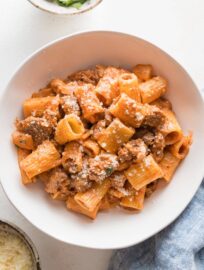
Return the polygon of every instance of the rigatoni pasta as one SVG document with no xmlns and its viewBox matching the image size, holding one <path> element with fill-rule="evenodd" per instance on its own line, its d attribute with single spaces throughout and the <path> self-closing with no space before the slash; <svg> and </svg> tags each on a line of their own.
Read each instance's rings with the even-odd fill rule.
<svg viewBox="0 0 204 270">
<path fill-rule="evenodd" d="M 14 144 L 20 148 L 30 150 L 34 150 L 34 144 L 33 139 L 31 135 L 27 134 L 17 131 L 16 131 L 12 134 L 13 142 Z"/>
<path fill-rule="evenodd" d="M 55 98 L 56 97 L 51 96 L 47 96 L 45 97 L 40 97 L 32 98 L 28 99 L 24 102 L 23 107 L 24 116 L 25 118 L 33 114 L 36 116 L 42 116 L 44 111 L 50 106 L 52 102 Z"/>
<path fill-rule="evenodd" d="M 134 195 L 127 196 L 122 198 L 120 204 L 122 206 L 126 208 L 132 209 L 135 210 L 142 210 L 144 206 L 144 202 L 146 187 L 144 187 L 139 190 L 140 191 L 136 191 Z"/>
<path fill-rule="evenodd" d="M 140 64 L 136 65 L 133 69 L 133 73 L 137 76 L 138 80 L 142 82 L 145 81 L 150 80 L 152 78 L 153 74 L 153 67 L 150 65 L 148 64 L 144 65 L 146 64 Z"/>
<path fill-rule="evenodd" d="M 164 113 L 165 117 L 165 122 L 159 128 L 160 131 L 164 134 L 166 143 L 168 145 L 172 145 L 179 141 L 182 138 L 183 134 L 182 130 L 179 124 L 173 111 L 169 110 L 170 109 L 163 108 L 162 111 Z"/>
<path fill-rule="evenodd" d="M 56 148 L 55 148 L 54 144 L 49 141 L 44 141 L 41 145 L 24 159 L 20 162 L 20 165 L 22 169 L 26 174 L 29 179 L 32 179 L 33 177 L 60 165 L 61 164 L 60 155 Z"/>
<path fill-rule="evenodd" d="M 18 162 L 20 170 L 22 183 L 25 185 L 35 182 L 35 178 L 29 178 L 26 174 L 21 165 L 21 161 L 25 159 L 30 153 L 31 152 L 27 150 L 22 148 L 18 148 L 17 151 L 18 158 Z"/>
<path fill-rule="evenodd" d="M 107 179 L 101 184 L 95 184 L 92 189 L 89 190 L 83 193 L 80 193 L 76 194 L 74 198 L 77 203 L 82 207 L 88 210 L 89 211 L 93 211 L 99 204 L 107 192 L 110 187 L 110 183 L 109 179 Z"/>
<path fill-rule="evenodd" d="M 181 159 L 175 156 L 170 152 L 167 150 L 166 150 L 163 158 L 159 164 L 163 172 L 163 179 L 168 182 L 172 179 L 173 175 L 181 160 Z"/>
<path fill-rule="evenodd" d="M 120 93 L 124 93 L 128 95 L 131 98 L 139 102 L 141 101 L 141 98 L 140 93 L 138 80 L 137 76 L 132 73 L 124 73 L 120 75 L 119 80 L 119 87 Z"/>
<path fill-rule="evenodd" d="M 98 140 L 97 140 L 100 146 L 108 152 L 113 153 L 117 152 L 118 148 L 123 144 L 127 142 L 128 142 L 135 132 L 135 131 L 133 128 L 125 126 L 119 119 L 115 118 L 111 123 L 102 133 L 98 138 Z"/>
<path fill-rule="evenodd" d="M 192 143 L 192 134 L 191 134 L 187 136 L 182 136 L 182 138 L 177 142 L 169 147 L 170 152 L 176 157 L 180 159 L 184 159 L 188 153 L 191 145 Z"/>
<path fill-rule="evenodd" d="M 111 66 L 98 66 L 94 69 L 90 69 L 73 73 L 63 80 L 55 78 L 48 85 L 36 92 L 28 99 L 23 104 L 24 120 L 16 119 L 16 130 L 12 135 L 13 144 L 17 147 L 18 160 L 22 182 L 25 186 L 40 180 L 43 184 L 45 191 L 53 200 L 59 200 L 65 203 L 68 210 L 81 214 L 94 220 L 99 212 L 116 207 L 139 211 L 143 209 L 146 199 L 157 189 L 159 181 L 163 179 L 167 183 L 171 180 L 177 168 L 188 153 L 192 142 L 192 134 L 185 135 L 172 108 L 171 103 L 163 97 L 167 89 L 167 81 L 163 77 L 154 75 L 153 66 L 146 64 L 137 64 L 131 71 Z"/>
<path fill-rule="evenodd" d="M 77 115 L 73 114 L 68 114 L 70 115 L 67 115 L 62 119 L 58 122 L 55 133 L 55 140 L 60 144 L 64 144 L 70 141 L 76 140 L 81 138 L 85 130 L 83 124 L 81 120 Z"/>
<path fill-rule="evenodd" d="M 159 165 L 158 165 L 154 159 L 151 155 L 148 155 L 148 156 L 144 158 L 142 162 L 133 164 L 125 171 L 125 175 L 130 183 L 136 190 L 140 190 L 142 188 L 146 186 L 152 182 L 158 179 L 163 177 L 163 172 Z"/>
<path fill-rule="evenodd" d="M 82 110 L 84 118 L 92 123 L 94 123 L 101 119 L 103 115 L 104 111 L 104 109 L 101 104 L 94 91 L 93 85 L 87 84 L 86 85 L 80 86 L 74 91 L 76 92 L 74 92 L 78 100 Z"/>
<path fill-rule="evenodd" d="M 166 92 L 167 84 L 166 80 L 161 77 L 157 76 L 158 77 L 153 77 L 152 79 L 148 80 L 145 82 L 141 83 L 139 87 L 141 95 L 142 103 L 150 103 L 157 99 L 161 96 Z"/>
<path fill-rule="evenodd" d="M 91 211 L 90 211 L 87 209 L 86 209 L 78 204 L 73 197 L 68 197 L 66 204 L 68 209 L 75 212 L 85 215 L 91 218 L 91 219 L 95 219 L 100 206 L 100 204 L 99 204 Z"/>
<path fill-rule="evenodd" d="M 119 96 L 119 92 L 120 94 L 118 87 L 119 76 L 122 72 L 121 70 L 113 67 L 107 67 L 104 72 L 104 76 L 100 79 L 96 87 L 95 91 L 97 96 L 103 103 L 103 104 L 107 106 L 111 104 L 116 97 Z"/>
</svg>

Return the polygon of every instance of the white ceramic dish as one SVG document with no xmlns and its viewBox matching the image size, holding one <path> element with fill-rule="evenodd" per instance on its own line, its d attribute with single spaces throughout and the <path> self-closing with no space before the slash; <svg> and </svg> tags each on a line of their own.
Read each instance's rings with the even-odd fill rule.
<svg viewBox="0 0 204 270">
<path fill-rule="evenodd" d="M 51 0 L 28 0 L 33 6 L 47 12 L 58 15 L 71 15 L 80 14 L 88 11 L 92 9 L 102 2 L 102 0 L 89 0 L 88 2 L 84 3 L 82 7 L 79 9 L 74 8 L 70 7 L 64 7 L 59 5 L 55 3 Z"/>
<path fill-rule="evenodd" d="M 126 247 L 140 242 L 156 233 L 172 222 L 184 209 L 193 197 L 204 175 L 204 162 L 203 157 L 204 141 L 203 137 L 204 131 L 204 107 L 202 99 L 194 83 L 183 68 L 167 54 L 155 46 L 136 37 L 121 33 L 101 31 L 78 34 L 63 38 L 40 49 L 31 56 L 20 66 L 7 86 L 0 105 L 0 121 L 1 125 L 0 142 L 0 175 L 3 187 L 8 197 L 13 204 L 31 223 L 44 232 L 53 237 L 64 242 L 80 246 L 101 249 L 110 249 Z M 162 75 L 169 80 L 169 87 L 168 96 L 172 102 L 179 121 L 185 131 L 193 130 L 194 140 L 190 153 L 178 169 L 171 183 L 155 192 L 151 198 L 146 201 L 144 210 L 139 214 L 133 214 L 119 210 L 113 210 L 108 212 L 100 213 L 94 222 L 85 217 L 68 211 L 61 203 L 53 201 L 46 195 L 39 183 L 35 185 L 26 187 L 21 184 L 15 146 L 10 142 L 11 134 L 14 128 L 14 121 L 16 117 L 21 117 L 21 109 L 22 103 L 34 91 L 46 85 L 49 80 L 56 77 L 64 78 L 69 73 L 98 64 L 104 64 L 119 65 L 123 67 L 130 67 L 138 63 L 152 63 L 156 74 Z"/>
</svg>

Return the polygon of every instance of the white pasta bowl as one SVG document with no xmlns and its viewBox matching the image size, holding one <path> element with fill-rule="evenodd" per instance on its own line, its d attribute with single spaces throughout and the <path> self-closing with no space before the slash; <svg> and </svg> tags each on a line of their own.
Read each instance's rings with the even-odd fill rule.
<svg viewBox="0 0 204 270">
<path fill-rule="evenodd" d="M 67 243 L 85 247 L 101 249 L 110 249 L 127 247 L 139 243 L 161 230 L 177 218 L 191 200 L 201 182 L 204 172 L 204 161 L 203 156 L 204 142 L 203 138 L 204 130 L 204 105 L 198 90 L 187 72 L 173 59 L 162 50 L 146 41 L 133 36 L 121 33 L 100 31 L 72 35 L 53 42 L 42 48 L 29 57 L 20 66 L 7 86 L 0 104 L 0 121 L 1 125 L 0 142 L 0 175 L 3 188 L 9 199 L 19 212 L 23 215 L 35 226 L 50 236 Z M 113 65 L 125 67 L 131 67 L 138 63 L 149 63 L 153 65 L 155 73 L 168 79 L 169 84 L 167 97 L 172 101 L 175 112 L 182 127 L 185 131 L 192 130 L 194 142 L 188 156 L 181 164 L 170 183 L 156 191 L 150 198 L 146 200 L 144 210 L 140 213 L 135 214 L 118 209 L 99 213 L 96 220 L 92 221 L 85 217 L 68 211 L 62 203 L 51 200 L 44 191 L 40 183 L 24 187 L 21 183 L 17 159 L 16 150 L 11 141 L 11 134 L 14 129 L 14 118 L 22 116 L 22 102 L 36 90 L 46 85 L 51 79 L 56 77 L 65 78 L 69 73 L 98 64 Z"/>
</svg>

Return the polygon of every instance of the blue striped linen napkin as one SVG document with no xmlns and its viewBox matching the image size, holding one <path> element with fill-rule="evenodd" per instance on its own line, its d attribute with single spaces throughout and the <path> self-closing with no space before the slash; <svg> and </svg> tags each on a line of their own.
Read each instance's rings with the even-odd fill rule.
<svg viewBox="0 0 204 270">
<path fill-rule="evenodd" d="M 202 184 L 191 202 L 185 210 L 179 217 L 179 218 L 165 229 L 159 233 L 145 241 L 135 246 L 128 248 L 119 250 L 114 253 L 110 261 L 109 270 L 195 270 L 204 270 L 204 179 Z"/>
<path fill-rule="evenodd" d="M 108 270 L 204 270 L 204 179 L 199 189 L 191 202 L 185 210 L 179 217 L 179 218 L 165 229 L 159 233 L 145 241 L 135 246 L 128 248 L 116 251 L 111 258 Z M 204 88 L 200 91 L 204 98 Z"/>
</svg>

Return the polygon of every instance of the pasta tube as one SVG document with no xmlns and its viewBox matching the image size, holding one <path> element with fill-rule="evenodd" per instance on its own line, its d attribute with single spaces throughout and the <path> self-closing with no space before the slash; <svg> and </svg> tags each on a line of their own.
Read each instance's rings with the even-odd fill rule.
<svg viewBox="0 0 204 270">
<path fill-rule="evenodd" d="M 83 142 L 84 150 L 89 156 L 94 157 L 100 153 L 100 149 L 99 145 L 95 141 L 91 139 L 87 139 L 87 140 Z"/>
<path fill-rule="evenodd" d="M 87 191 L 83 193 L 77 193 L 74 198 L 77 203 L 82 207 L 89 210 L 89 211 L 93 211 L 101 201 L 103 197 L 104 197 L 110 187 L 110 181 L 111 180 L 107 179 L 101 184 L 96 184 L 94 187 Z"/>
<path fill-rule="evenodd" d="M 24 116 L 25 118 L 33 114 L 37 117 L 41 117 L 42 116 L 44 111 L 49 107 L 56 98 L 57 97 L 50 96 L 46 96 L 48 97 L 39 97 L 27 99 L 23 104 L 23 110 Z"/>
<path fill-rule="evenodd" d="M 111 203 L 110 203 L 107 195 L 105 195 L 103 199 L 101 201 L 99 210 L 107 210 L 111 208 L 112 207 Z"/>
<path fill-rule="evenodd" d="M 190 148 L 190 146 L 192 143 L 192 136 L 191 134 L 187 136 L 184 136 L 177 142 L 169 147 L 170 152 L 176 157 L 180 159 L 184 159 L 188 153 Z"/>
<path fill-rule="evenodd" d="M 150 156 L 145 157 L 143 161 L 139 163 L 133 164 L 125 171 L 125 175 L 132 186 L 137 190 L 139 190 L 148 184 L 154 181 L 159 178 L 162 178 L 163 176 L 163 172 L 159 165 L 156 162 L 152 156 L 153 155 L 148 155 Z"/>
<path fill-rule="evenodd" d="M 137 76 L 140 81 L 146 81 L 150 79 L 151 79 L 153 71 L 153 69 L 151 65 L 137 64 L 139 65 L 136 65 L 133 69 L 134 74 Z"/>
<path fill-rule="evenodd" d="M 162 170 L 164 175 L 163 174 L 163 179 L 167 182 L 168 182 L 172 179 L 173 175 L 181 160 L 180 158 L 174 156 L 171 152 L 167 151 L 166 151 L 163 158 L 159 164 Z"/>
<path fill-rule="evenodd" d="M 143 188 L 137 191 L 135 195 L 127 196 L 128 197 L 123 197 L 121 200 L 120 205 L 126 208 L 138 210 L 142 210 L 144 206 L 144 202 L 146 187 L 143 187 Z"/>
<path fill-rule="evenodd" d="M 81 107 L 82 111 L 83 117 L 90 122 L 93 123 L 97 122 L 104 114 L 104 109 L 101 105 L 100 102 L 95 93 L 94 90 L 93 86 L 88 84 L 84 84 L 86 85 L 80 86 L 75 90 L 75 94 Z"/>
<path fill-rule="evenodd" d="M 78 86 L 77 82 L 72 82 L 66 83 L 63 81 L 59 79 L 53 79 L 50 83 L 50 87 L 52 88 L 55 93 L 59 94 L 68 95 L 72 95 L 74 91 Z"/>
<path fill-rule="evenodd" d="M 101 147 L 106 150 L 106 151 L 111 153 L 115 153 L 122 144 L 128 142 L 135 132 L 135 131 L 133 128 L 125 126 L 120 120 L 116 118 L 111 123 L 104 131 L 102 131 L 98 139 L 97 140 Z"/>
<path fill-rule="evenodd" d="M 63 119 L 58 122 L 55 133 L 55 140 L 60 144 L 64 144 L 70 141 L 80 139 L 85 130 L 82 122 L 78 116 L 74 114 L 68 114 L 70 115 L 66 115 Z"/>
<path fill-rule="evenodd" d="M 116 98 L 120 93 L 118 87 L 118 78 L 121 72 L 120 70 L 113 67 L 108 67 L 104 72 L 104 76 L 100 79 L 97 86 L 95 90 L 97 96 L 103 103 L 103 104 L 107 106 L 111 104 L 114 98 Z"/>
<path fill-rule="evenodd" d="M 84 215 L 87 216 L 92 219 L 95 219 L 98 212 L 99 208 L 100 205 L 98 205 L 91 211 L 88 210 L 82 207 L 75 201 L 73 197 L 68 197 L 68 199 L 66 203 L 68 209 L 73 211 Z"/>
<path fill-rule="evenodd" d="M 139 87 L 141 95 L 142 103 L 150 103 L 157 99 L 161 96 L 166 92 L 167 84 L 166 80 L 161 77 L 158 76 L 139 84 Z"/>
<path fill-rule="evenodd" d="M 35 178 L 30 178 L 32 179 L 28 178 L 28 177 L 23 169 L 22 170 L 21 161 L 24 160 L 30 153 L 31 152 L 25 149 L 18 148 L 17 151 L 18 158 L 18 162 L 20 170 L 22 183 L 25 185 L 35 182 Z"/>
<path fill-rule="evenodd" d="M 49 170 L 60 165 L 61 163 L 60 156 L 59 152 L 55 148 L 54 144 L 49 141 L 45 141 L 40 145 L 38 146 L 36 150 L 35 150 L 24 159 L 20 162 L 20 166 L 25 172 L 28 178 L 31 179 L 35 176 L 41 174 L 41 173 Z"/>
<path fill-rule="evenodd" d="M 31 135 L 27 134 L 17 131 L 14 131 L 12 135 L 13 143 L 17 146 L 21 148 L 29 150 L 33 150 L 34 149 L 34 145 L 33 140 Z"/>
<path fill-rule="evenodd" d="M 142 123 L 145 117 L 147 108 L 143 105 L 137 102 L 129 97 L 124 93 L 122 93 L 120 97 L 116 102 L 112 104 L 109 110 L 114 116 L 118 118 L 127 125 L 129 125 L 135 128 L 139 127 Z"/>
<path fill-rule="evenodd" d="M 136 75 L 132 73 L 124 73 L 120 75 L 119 80 L 119 85 L 120 93 L 124 93 L 128 95 L 131 98 L 137 101 L 137 102 L 141 102 L 140 92 L 138 83 L 138 79 Z"/>
<path fill-rule="evenodd" d="M 166 117 L 164 124 L 159 126 L 159 130 L 162 132 L 165 137 L 165 142 L 167 145 L 171 145 L 176 143 L 177 142 L 182 138 L 183 134 L 180 126 L 175 116 L 174 112 L 166 108 L 163 108 L 162 111 L 163 113 Z"/>
</svg>

